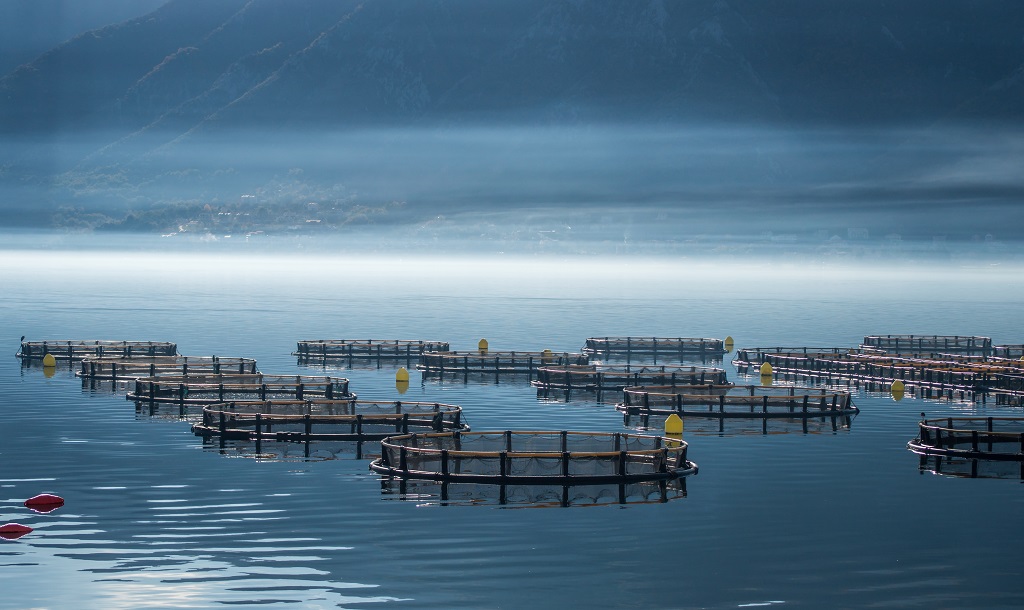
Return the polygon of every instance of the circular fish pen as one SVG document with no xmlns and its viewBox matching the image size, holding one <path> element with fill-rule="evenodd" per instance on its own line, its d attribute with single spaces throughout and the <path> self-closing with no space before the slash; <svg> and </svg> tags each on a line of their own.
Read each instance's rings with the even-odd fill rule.
<svg viewBox="0 0 1024 610">
<path fill-rule="evenodd" d="M 297 350 L 293 355 L 298 356 L 300 361 L 308 361 L 372 359 L 381 360 L 416 360 L 426 352 L 445 352 L 449 350 L 449 343 L 440 341 L 405 340 L 350 339 L 322 340 L 305 340 L 297 342 Z"/>
<path fill-rule="evenodd" d="M 463 420 L 461 407 L 447 404 L 403 401 L 339 400 L 247 401 L 234 401 L 207 405 L 203 408 L 202 421 L 192 427 L 196 435 L 218 437 L 222 440 L 235 440 L 291 442 L 380 440 L 392 435 L 423 431 L 465 431 L 469 429 Z"/>
<path fill-rule="evenodd" d="M 467 379 L 471 376 L 527 376 L 532 379 L 541 367 L 555 366 L 583 365 L 588 363 L 587 356 L 577 353 L 542 351 L 492 351 L 483 350 L 460 352 L 456 351 L 423 353 L 417 367 L 426 376 L 461 376 Z"/>
<path fill-rule="evenodd" d="M 865 336 L 862 345 L 864 347 L 884 350 L 889 353 L 900 354 L 927 353 L 948 353 L 987 354 L 992 352 L 992 341 L 990 337 L 975 336 L 921 335 L 906 334 L 902 335 L 875 335 Z"/>
<path fill-rule="evenodd" d="M 431 480 L 452 483 L 473 483 L 506 485 L 553 485 L 568 487 L 579 485 L 624 484 L 648 481 L 667 481 L 697 473 L 697 465 L 687 460 L 687 444 L 682 440 L 653 436 L 624 433 L 549 431 L 492 431 L 467 433 L 457 432 L 414 434 L 387 437 L 382 442 L 381 457 L 371 463 L 370 469 L 393 478 Z"/>
<path fill-rule="evenodd" d="M 624 402 L 615 408 L 624 414 L 624 422 L 628 425 L 631 417 L 639 417 L 646 428 L 650 417 L 666 417 L 675 414 L 681 417 L 722 419 L 731 418 L 769 419 L 774 418 L 797 419 L 843 417 L 855 415 L 860 410 L 853 404 L 850 392 L 818 388 L 790 386 L 722 386 L 709 385 L 705 386 L 675 387 L 667 386 L 633 387 L 624 389 Z"/>
<path fill-rule="evenodd" d="M 919 455 L 1020 462 L 1024 465 L 1024 417 L 944 417 L 919 421 L 919 435 L 908 443 L 908 448 Z"/>
<path fill-rule="evenodd" d="M 688 365 L 616 365 L 596 364 L 540 368 L 532 384 L 541 392 L 557 391 L 618 392 L 629 386 L 666 385 L 727 384 L 726 372 L 719 368 Z"/>
<path fill-rule="evenodd" d="M 79 371 L 75 374 L 84 379 L 109 380 L 113 381 L 135 379 L 143 377 L 154 377 L 158 375 L 214 375 L 226 373 L 241 374 L 257 374 L 258 370 L 254 359 L 235 357 L 155 356 L 133 356 L 131 357 L 99 358 L 89 357 L 81 361 Z"/>
<path fill-rule="evenodd" d="M 350 400 L 356 397 L 349 392 L 349 379 L 325 376 L 279 375 L 256 374 L 172 375 L 140 378 L 135 380 L 133 390 L 127 394 L 127 399 L 143 403 L 174 403 L 180 405 L 198 405 L 247 400 L 251 401 L 282 400 L 288 399 L 301 401 L 307 398 L 323 398 L 329 400 Z"/>
<path fill-rule="evenodd" d="M 15 355 L 24 360 L 41 360 L 48 354 L 59 360 L 77 360 L 89 357 L 101 358 L 106 357 L 161 356 L 173 356 L 177 354 L 177 344 L 168 342 L 137 341 L 83 340 L 61 340 L 59 341 L 22 341 L 19 352 Z"/>
<path fill-rule="evenodd" d="M 638 337 L 624 336 L 626 337 L 593 337 L 586 339 L 582 352 L 588 356 L 604 360 L 612 359 L 629 361 L 636 360 L 652 360 L 655 364 L 660 359 L 684 360 L 694 358 L 702 360 L 720 358 L 727 352 L 724 340 L 711 338 L 682 338 Z"/>
</svg>

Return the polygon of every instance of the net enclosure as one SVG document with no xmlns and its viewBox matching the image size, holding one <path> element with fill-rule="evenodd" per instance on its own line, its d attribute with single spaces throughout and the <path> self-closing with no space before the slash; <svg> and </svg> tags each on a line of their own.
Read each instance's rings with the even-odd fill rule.
<svg viewBox="0 0 1024 610">
<path fill-rule="evenodd" d="M 727 384 L 726 372 L 719 368 L 688 365 L 617 365 L 595 364 L 593 365 L 576 365 L 540 368 L 532 384 L 540 390 L 578 390 L 602 392 L 607 391 L 620 391 L 627 386 L 664 385 Z"/>
<path fill-rule="evenodd" d="M 858 349 L 846 350 L 835 348 L 828 350 L 809 348 L 754 348 L 738 350 L 735 363 L 739 366 L 759 366 L 764 363 L 771 365 L 774 376 L 791 375 L 827 381 L 844 380 L 874 384 L 890 384 L 899 379 L 908 389 L 919 388 L 951 397 L 959 392 L 962 398 L 985 399 L 986 392 L 1007 395 L 1024 392 L 1024 361 L 1000 357 L 960 354 L 936 354 L 905 356 L 890 354 L 883 351 Z"/>
<path fill-rule="evenodd" d="M 543 351 L 498 351 L 480 350 L 478 351 L 466 351 L 428 352 L 423 354 L 417 367 L 426 375 L 435 375 L 456 374 L 527 375 L 532 378 L 542 366 L 563 366 L 588 364 L 587 356 L 578 353 Z"/>
<path fill-rule="evenodd" d="M 982 336 L 932 335 L 896 334 L 898 335 L 874 335 L 864 336 L 862 347 L 881 349 L 887 352 L 899 354 L 936 352 L 943 353 L 962 353 L 985 354 L 991 353 L 993 347 L 991 338 Z"/>
<path fill-rule="evenodd" d="M 129 400 L 152 403 L 160 402 L 197 405 L 232 401 L 286 399 L 301 400 L 316 397 L 332 400 L 350 400 L 356 397 L 349 392 L 349 380 L 344 378 L 321 376 L 246 374 L 223 374 L 171 375 L 139 378 L 134 381 L 134 388 L 126 395 Z"/>
<path fill-rule="evenodd" d="M 488 431 L 409 434 L 388 437 L 382 441 L 381 457 L 371 463 L 370 468 L 380 474 L 407 479 L 426 479 L 438 481 L 511 485 L 588 485 L 608 483 L 626 483 L 677 479 L 697 472 L 697 465 L 687 459 L 687 443 L 681 440 L 640 434 L 565 431 Z"/>
<path fill-rule="evenodd" d="M 468 425 L 463 420 L 461 407 L 449 404 L 401 401 L 343 400 L 314 399 L 310 400 L 233 401 L 208 405 L 203 408 L 202 421 L 193 426 L 193 432 L 198 435 L 219 437 L 224 440 L 283 441 L 291 442 L 380 440 L 391 435 L 427 431 L 469 430 Z"/>
<path fill-rule="evenodd" d="M 413 501 L 420 505 L 427 503 L 446 505 L 480 506 L 489 504 L 507 506 L 529 506 L 534 508 L 626 504 L 662 503 L 686 497 L 686 476 L 674 480 L 644 481 L 629 483 L 611 483 L 588 485 L 511 485 L 480 483 L 453 483 L 442 481 L 383 477 L 381 481 L 382 498 Z"/>
<path fill-rule="evenodd" d="M 715 338 L 647 337 L 620 336 L 622 337 L 593 337 L 586 339 L 582 352 L 591 357 L 602 359 L 653 359 L 656 363 L 658 359 L 671 359 L 682 360 L 695 357 L 700 359 L 721 357 L 727 352 L 724 340 Z"/>
<path fill-rule="evenodd" d="M 173 356 L 177 354 L 177 344 L 168 342 L 139 341 L 88 340 L 60 340 L 56 341 L 22 341 L 17 357 L 28 360 L 42 359 L 48 354 L 59 360 L 78 360 L 88 357 L 94 357 Z"/>
<path fill-rule="evenodd" d="M 297 351 L 293 355 L 312 360 L 329 359 L 387 359 L 410 360 L 418 359 L 424 352 L 445 352 L 449 350 L 449 343 L 440 341 L 359 339 L 321 339 L 297 341 Z"/>
<path fill-rule="evenodd" d="M 919 432 L 917 437 L 908 443 L 908 449 L 920 455 L 1004 461 L 1024 462 L 1024 417 L 947 417 L 932 419 L 922 419 L 919 423 Z"/>
<path fill-rule="evenodd" d="M 75 374 L 84 379 L 123 380 L 161 375 L 214 375 L 223 373 L 254 374 L 258 372 L 255 360 L 250 358 L 213 356 L 207 357 L 185 356 L 124 356 L 122 357 L 87 357 L 81 361 L 79 371 Z"/>
<path fill-rule="evenodd" d="M 735 386 L 664 386 L 630 387 L 623 390 L 624 402 L 615 407 L 627 417 L 636 416 L 644 418 L 676 414 L 682 417 L 729 418 L 803 418 L 838 417 L 856 414 L 859 410 L 852 402 L 851 394 L 847 391 L 795 386 L 759 386 L 755 385 Z"/>
</svg>

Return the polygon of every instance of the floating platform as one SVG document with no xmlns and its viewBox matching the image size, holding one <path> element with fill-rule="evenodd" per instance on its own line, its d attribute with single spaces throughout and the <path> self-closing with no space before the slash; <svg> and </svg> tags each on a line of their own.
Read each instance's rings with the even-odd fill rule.
<svg viewBox="0 0 1024 610">
<path fill-rule="evenodd" d="M 617 392 L 628 386 L 665 385 L 723 384 L 727 383 L 726 372 L 719 368 L 688 365 L 616 365 L 598 364 L 596 365 L 576 365 L 540 368 L 532 384 L 542 392 L 557 391 Z"/>
<path fill-rule="evenodd" d="M 60 340 L 58 341 L 22 341 L 17 357 L 27 360 L 40 360 L 48 354 L 59 360 L 78 360 L 90 357 L 102 358 L 107 357 L 166 356 L 177 356 L 177 344 L 168 342 L 137 341 L 79 340 Z"/>
<path fill-rule="evenodd" d="M 330 400 L 351 400 L 356 398 L 349 390 L 349 379 L 325 376 L 279 375 L 256 374 L 174 375 L 140 378 L 135 380 L 133 389 L 126 395 L 129 400 L 147 403 L 169 403 L 198 405 L 247 400 L 303 400 L 309 398 L 324 398 Z"/>
<path fill-rule="evenodd" d="M 1024 417 L 948 417 L 932 419 L 923 419 L 919 424 L 919 435 L 908 443 L 908 449 L 920 455 L 979 460 L 1021 462 L 1020 474 L 1024 479 Z"/>
<path fill-rule="evenodd" d="M 404 340 L 349 339 L 327 340 L 298 340 L 297 349 L 293 354 L 302 360 L 313 361 L 351 359 L 403 360 L 408 361 L 416 360 L 426 352 L 449 352 L 449 343 L 440 341 Z"/>
<path fill-rule="evenodd" d="M 726 352 L 724 340 L 711 338 L 626 337 L 593 337 L 586 339 L 582 352 L 590 357 L 603 360 L 651 360 L 656 363 L 659 359 L 677 361 L 696 358 L 701 360 L 721 358 Z"/>
<path fill-rule="evenodd" d="M 940 353 L 946 354 L 959 353 L 988 355 L 992 352 L 992 341 L 990 337 L 974 336 L 920 335 L 907 334 L 909 335 L 870 335 L 864 337 L 862 347 L 877 349 L 881 349 L 889 353 L 900 354 Z"/>
<path fill-rule="evenodd" d="M 269 401 L 234 401 L 208 405 L 203 408 L 202 421 L 193 426 L 193 433 L 203 436 L 216 436 L 223 440 L 237 440 L 291 442 L 380 440 L 391 435 L 425 431 L 468 431 L 468 425 L 463 421 L 461 407 L 448 404 L 402 401 L 337 400 L 319 400 Z"/>
<path fill-rule="evenodd" d="M 665 417 L 674 414 L 684 418 L 741 418 L 756 419 L 785 418 L 789 419 L 843 417 L 855 415 L 860 410 L 853 404 L 850 392 L 817 388 L 790 386 L 720 386 L 709 385 L 685 387 L 659 386 L 626 388 L 623 392 L 625 401 L 615 408 L 624 414 L 624 420 L 627 426 L 631 417 L 640 417 L 645 428 L 650 417 Z"/>
<path fill-rule="evenodd" d="M 128 356 L 123 357 L 87 357 L 81 361 L 80 368 L 76 375 L 84 379 L 109 380 L 114 381 L 135 379 L 145 377 L 154 377 L 158 375 L 213 375 L 225 373 L 242 374 L 254 374 L 258 372 L 255 359 L 236 357 L 159 356 Z"/>
<path fill-rule="evenodd" d="M 684 441 L 657 436 L 620 433 L 549 431 L 497 431 L 491 432 L 409 434 L 386 438 L 382 442 L 381 458 L 372 462 L 370 468 L 380 474 L 403 479 L 422 479 L 455 483 L 476 483 L 506 485 L 557 485 L 564 486 L 631 483 L 647 481 L 667 481 L 698 473 L 696 464 L 687 460 L 687 445 Z"/>
<path fill-rule="evenodd" d="M 435 375 L 441 376 L 450 375 L 526 376 L 533 378 L 541 367 L 583 365 L 588 364 L 588 358 L 584 354 L 564 352 L 545 351 L 467 351 L 429 352 L 422 355 L 417 366 L 426 376 Z"/>
</svg>

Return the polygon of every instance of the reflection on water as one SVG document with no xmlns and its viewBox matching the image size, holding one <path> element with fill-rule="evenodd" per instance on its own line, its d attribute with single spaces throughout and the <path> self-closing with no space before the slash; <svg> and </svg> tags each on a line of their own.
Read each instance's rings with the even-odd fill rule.
<svg viewBox="0 0 1024 610">
<path fill-rule="evenodd" d="M 504 506 L 497 486 L 449 487 L 446 501 L 437 483 L 416 483 L 403 491 L 368 471 L 372 450 L 341 443 L 305 444 L 266 442 L 207 442 L 191 433 L 192 410 L 166 405 L 138 410 L 116 387 L 85 385 L 61 364 L 51 374 L 13 358 L 20 338 L 170 339 L 185 353 L 253 357 L 267 374 L 318 374 L 291 355 L 302 337 L 406 337 L 450 340 L 454 349 L 471 349 L 485 336 L 493 349 L 577 350 L 589 336 L 732 336 L 743 345 L 856 345 L 865 335 L 882 332 L 936 332 L 991 336 L 998 343 L 1019 344 L 1024 292 L 1016 269 L 874 268 L 667 259 L 643 264 L 631 259 L 476 261 L 459 267 L 419 258 L 371 261 L 349 257 L 263 257 L 219 252 L 215 266 L 207 253 L 0 253 L 0 310 L 9 357 L 0 359 L 5 435 L 0 446 L 0 521 L 28 524 L 35 531 L 15 541 L 0 540 L 0 607 L 109 608 L 252 606 L 330 608 L 397 602 L 416 608 L 619 607 L 729 608 L 780 601 L 808 607 L 941 605 L 971 607 L 1024 607 L 1024 591 L 1006 574 L 1024 537 L 1016 526 L 1023 502 L 1019 480 L 973 480 L 919 475 L 919 458 L 905 449 L 924 409 L 931 416 L 1023 414 L 1024 407 L 931 399 L 910 392 L 898 403 L 885 391 L 852 387 L 859 412 L 852 427 L 811 420 L 820 433 L 788 426 L 785 434 L 701 432 L 689 421 L 684 434 L 701 472 L 683 490 L 639 490 L 581 489 L 565 509 L 505 510 L 501 507 L 560 506 L 564 489 L 506 489 Z M 341 367 L 359 398 L 457 403 L 476 430 L 627 430 L 612 401 L 574 393 L 570 400 L 540 400 L 527 380 L 426 380 L 416 370 L 404 395 L 396 387 L 394 367 Z M 23 500 L 44 491 L 64 496 L 66 506 L 46 515 L 26 510 Z M 672 586 L 656 586 L 651 566 L 672 566 Z M 971 543 L 998 536 L 999 549 Z M 725 362 L 729 380 L 743 383 L 731 363 Z M 936 523 L 958 523 L 936 537 Z"/>
<path fill-rule="evenodd" d="M 415 502 L 419 505 L 496 505 L 504 507 L 529 508 L 546 508 L 595 506 L 615 504 L 662 503 L 686 496 L 686 477 L 668 481 L 615 484 L 567 486 L 559 485 L 517 485 L 454 483 L 383 477 L 381 481 L 382 498 Z"/>
</svg>

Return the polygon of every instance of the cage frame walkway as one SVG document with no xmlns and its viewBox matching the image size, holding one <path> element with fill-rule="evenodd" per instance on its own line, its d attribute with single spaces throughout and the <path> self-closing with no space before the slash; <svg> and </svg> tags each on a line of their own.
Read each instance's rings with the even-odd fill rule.
<svg viewBox="0 0 1024 610">
<path fill-rule="evenodd" d="M 651 359 L 656 363 L 659 357 L 681 361 L 695 356 L 703 360 L 723 357 L 727 351 L 724 339 L 711 338 L 671 337 L 609 336 L 587 338 L 581 352 L 594 359 L 625 359 L 630 362 L 635 358 L 639 360 Z"/>
<path fill-rule="evenodd" d="M 370 469 L 379 474 L 394 478 L 504 485 L 561 485 L 565 486 L 626 483 L 677 479 L 698 473 L 698 466 L 687 459 L 688 446 L 685 441 L 657 436 L 618 432 L 546 431 L 506 431 L 495 431 L 412 434 L 388 437 L 382 441 L 381 457 L 371 462 Z M 521 452 L 514 449 L 513 436 L 557 436 L 560 440 L 557 450 Z M 511 475 L 517 460 L 556 460 L 559 465 L 558 475 Z M 588 459 L 615 460 L 615 474 L 589 475 L 573 475 L 570 466 L 573 462 Z M 608 451 L 570 451 L 571 436 L 604 437 L 611 439 L 612 449 Z M 496 451 L 469 451 L 460 449 L 465 437 L 499 436 L 503 438 L 503 449 Z M 461 459 L 498 460 L 499 467 L 496 473 L 461 473 L 456 467 Z M 627 444 L 632 439 L 653 443 L 655 448 L 630 451 L 621 449 L 624 440 Z M 429 458 L 440 466 L 435 470 L 423 470 L 409 467 L 410 460 L 427 461 L 420 458 Z M 438 442 L 447 441 L 454 449 L 418 446 L 421 440 Z M 628 464 L 632 462 L 651 466 L 651 472 L 628 472 Z"/>
<path fill-rule="evenodd" d="M 348 400 L 356 399 L 356 395 L 349 392 L 349 380 L 345 378 L 325 376 L 287 375 L 270 375 L 262 373 L 253 374 L 175 375 L 138 378 L 134 382 L 134 388 L 126 396 L 127 400 L 151 404 L 156 402 L 197 405 L 246 400 L 244 397 L 228 397 L 229 394 L 248 394 L 248 400 L 260 400 L 292 398 L 300 401 L 307 397 L 321 397 L 329 399 Z M 196 392 L 203 394 L 199 397 L 194 396 Z"/>
<path fill-rule="evenodd" d="M 45 340 L 43 341 L 22 341 L 16 357 L 26 360 L 42 360 L 46 355 L 50 355 L 56 360 L 79 360 L 89 357 L 173 356 L 177 355 L 177 346 L 174 342 L 110 340 Z"/>
<path fill-rule="evenodd" d="M 464 421 L 461 406 L 436 402 L 375 400 L 341 400 L 316 399 L 310 400 L 229 401 L 203 405 L 202 420 L 191 428 L 197 436 L 220 438 L 222 442 L 229 440 L 291 442 L 330 441 L 378 441 L 396 434 L 409 434 L 411 429 L 440 432 L 447 430 L 469 431 L 469 425 Z M 346 433 L 313 432 L 315 425 L 349 426 L 350 431 Z M 272 431 L 273 426 L 302 424 L 303 431 Z M 382 432 L 364 431 L 364 426 L 392 426 L 393 430 Z M 383 408 L 369 409 L 371 405 L 375 407 L 390 407 L 394 412 L 384 412 Z M 324 408 L 339 409 L 338 413 L 324 413 Z M 275 407 L 286 412 L 274 413 Z"/>
<path fill-rule="evenodd" d="M 144 377 L 151 377 L 171 375 L 207 375 L 224 373 L 237 374 L 255 374 L 259 372 L 255 359 L 239 357 L 199 356 L 154 356 L 108 357 L 100 358 L 88 357 L 81 360 L 79 370 L 74 374 L 84 380 L 92 379 L 97 380 L 128 381 Z"/>
</svg>

